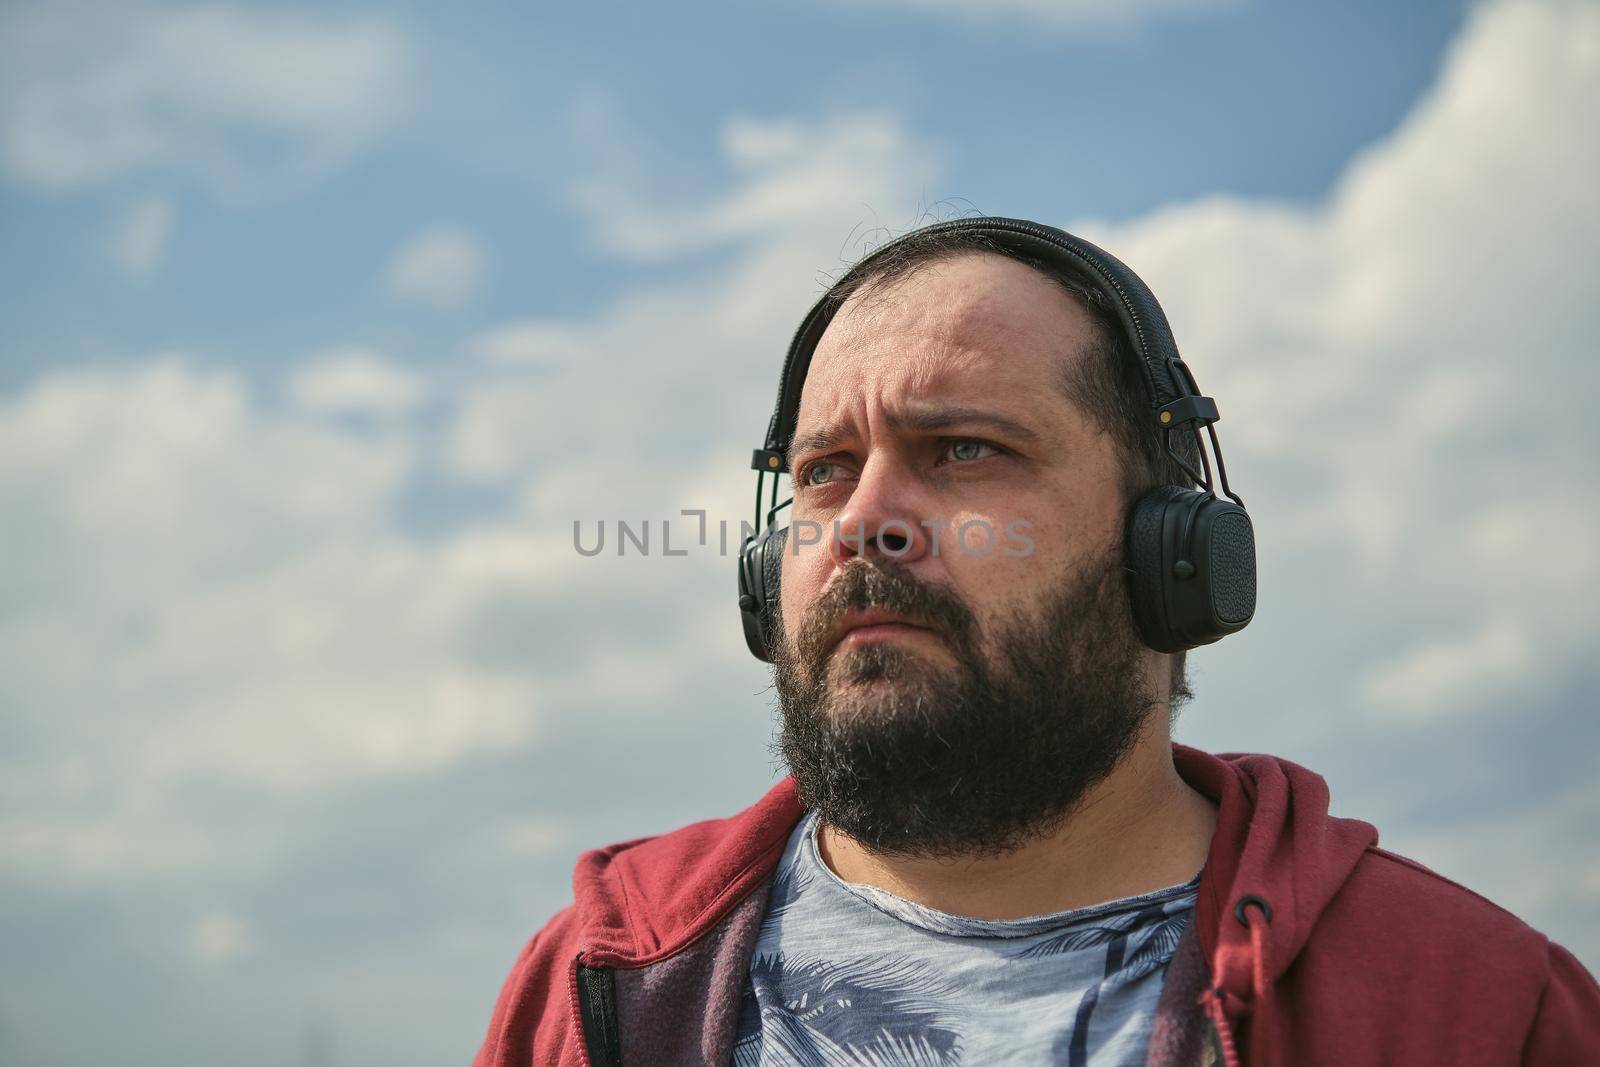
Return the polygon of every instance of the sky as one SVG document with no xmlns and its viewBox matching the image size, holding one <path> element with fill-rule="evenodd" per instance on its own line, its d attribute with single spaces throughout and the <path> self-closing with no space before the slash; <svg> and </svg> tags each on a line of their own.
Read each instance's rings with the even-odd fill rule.
<svg viewBox="0 0 1600 1067">
<path fill-rule="evenodd" d="M 1205 392 L 1217 398 L 1230 475 L 1257 527 L 1261 596 L 1249 629 L 1190 655 L 1193 689 L 1177 737 L 1212 751 L 1270 751 L 1325 775 L 1338 813 L 1374 822 L 1384 843 L 1504 905 L 1600 970 L 1600 779 L 1594 482 L 1600 155 L 1600 6 L 1568 0 L 1317 4 L 1235 0 L 762 0 L 737 6 L 7 4 L 0 8 L 0 760 L 0 1060 L 8 1064 L 428 1064 L 469 1061 L 517 949 L 569 896 L 572 861 L 585 849 L 740 810 L 776 781 L 770 672 L 745 651 L 717 526 L 749 515 L 749 450 L 761 443 L 788 335 L 831 277 L 874 244 L 920 223 L 978 211 L 1059 224 L 1112 250 L 1152 285 Z M 573 525 L 661 522 L 704 508 L 708 544 L 681 517 L 669 534 L 686 556 L 574 552 Z"/>
</svg>

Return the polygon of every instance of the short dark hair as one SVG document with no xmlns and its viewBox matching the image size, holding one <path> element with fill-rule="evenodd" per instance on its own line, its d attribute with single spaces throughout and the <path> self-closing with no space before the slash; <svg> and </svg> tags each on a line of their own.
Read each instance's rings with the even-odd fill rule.
<svg viewBox="0 0 1600 1067">
<path fill-rule="evenodd" d="M 1079 358 L 1066 360 L 1061 383 L 1067 398 L 1081 407 L 1116 442 L 1124 509 L 1147 490 L 1164 485 L 1193 486 L 1193 480 L 1168 453 L 1164 434 L 1155 421 L 1149 389 L 1128 336 L 1105 294 L 1073 277 L 1059 266 L 1013 252 L 979 232 L 954 229 L 910 235 L 861 273 L 849 273 L 827 294 L 834 311 L 853 295 L 871 296 L 929 265 L 967 254 L 997 254 L 1035 269 L 1076 300 L 1092 321 L 1094 334 Z M 1188 684 L 1185 651 L 1172 653 L 1171 711 L 1193 696 Z M 1173 435 L 1173 446 L 1190 466 L 1198 467 L 1198 446 L 1191 432 Z"/>
</svg>

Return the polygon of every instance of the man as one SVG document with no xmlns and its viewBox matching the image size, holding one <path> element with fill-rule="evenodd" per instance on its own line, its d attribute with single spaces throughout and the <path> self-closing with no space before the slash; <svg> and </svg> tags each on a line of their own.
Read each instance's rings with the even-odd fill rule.
<svg viewBox="0 0 1600 1067">
<path fill-rule="evenodd" d="M 791 471 L 795 489 L 788 528 L 764 531 L 741 558 L 741 611 L 753 652 L 774 662 L 789 777 L 742 814 L 587 853 L 575 873 L 576 899 L 528 942 L 500 996 L 477 1065 L 519 1064 L 1600 1064 L 1600 988 L 1570 954 L 1504 911 L 1412 862 L 1379 849 L 1371 825 L 1330 816 L 1324 781 L 1299 766 L 1267 756 L 1214 757 L 1171 742 L 1171 712 L 1187 695 L 1183 651 L 1241 628 L 1254 612 L 1254 555 L 1248 518 L 1227 486 L 1212 405 L 1180 362 L 1154 297 L 1111 256 L 1060 231 L 1010 219 L 962 219 L 901 237 L 848 271 L 801 325 L 758 469 Z M 1200 430 L 1209 437 L 1224 498 L 1216 496 Z"/>
</svg>

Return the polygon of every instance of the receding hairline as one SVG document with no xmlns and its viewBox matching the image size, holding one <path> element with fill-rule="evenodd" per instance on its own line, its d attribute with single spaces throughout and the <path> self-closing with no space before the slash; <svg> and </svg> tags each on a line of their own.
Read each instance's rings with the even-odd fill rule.
<svg viewBox="0 0 1600 1067">
<path fill-rule="evenodd" d="M 1085 315 L 1096 329 L 1102 328 L 1083 293 L 1074 290 L 1061 278 L 1042 265 L 1017 256 L 1001 247 L 963 247 L 931 250 L 921 254 L 911 255 L 904 261 L 893 259 L 871 267 L 849 282 L 848 289 L 835 301 L 834 320 L 848 309 L 855 311 L 881 301 L 886 302 L 896 288 L 942 266 L 966 259 L 990 259 L 1012 264 L 1028 271 L 1068 298 L 1068 302 L 1076 311 Z"/>
<path fill-rule="evenodd" d="M 1018 258 L 1003 250 L 982 248 L 959 248 L 936 251 L 903 264 L 895 261 L 884 264 L 882 269 L 870 270 L 851 280 L 849 291 L 838 298 L 829 321 L 812 350 L 812 359 L 822 349 L 835 325 L 846 315 L 853 320 L 849 331 L 871 331 L 883 325 L 886 317 L 893 315 L 901 286 L 943 266 L 967 259 L 992 259 L 1009 262 L 1028 271 L 1065 298 L 1066 313 L 1078 326 L 1081 334 L 1073 345 L 1052 345 L 1052 355 L 1073 366 L 1092 356 L 1098 348 L 1111 342 L 1113 334 L 1092 301 L 1040 266 Z M 999 319 L 1002 331 L 1016 328 L 1012 318 L 1008 316 Z M 1064 367 L 1066 381 L 1075 377 L 1075 371 Z M 1002 283 L 1001 288 L 1014 288 L 1012 284 Z"/>
</svg>

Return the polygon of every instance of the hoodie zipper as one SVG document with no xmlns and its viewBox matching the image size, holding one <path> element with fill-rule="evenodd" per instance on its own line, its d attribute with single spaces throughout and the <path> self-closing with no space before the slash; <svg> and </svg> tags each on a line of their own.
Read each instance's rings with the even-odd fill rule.
<svg viewBox="0 0 1600 1067">
<path fill-rule="evenodd" d="M 1240 1067 L 1237 1057 L 1232 1050 L 1231 1043 L 1224 1043 L 1216 1022 L 1206 1017 L 1202 1034 L 1202 1044 L 1201 1067 Z"/>
<path fill-rule="evenodd" d="M 591 1067 L 621 1067 L 620 1034 L 617 1016 L 614 969 L 603 967 L 590 968 L 578 962 L 576 968 L 578 996 L 582 1028 L 587 1054 Z"/>
</svg>

